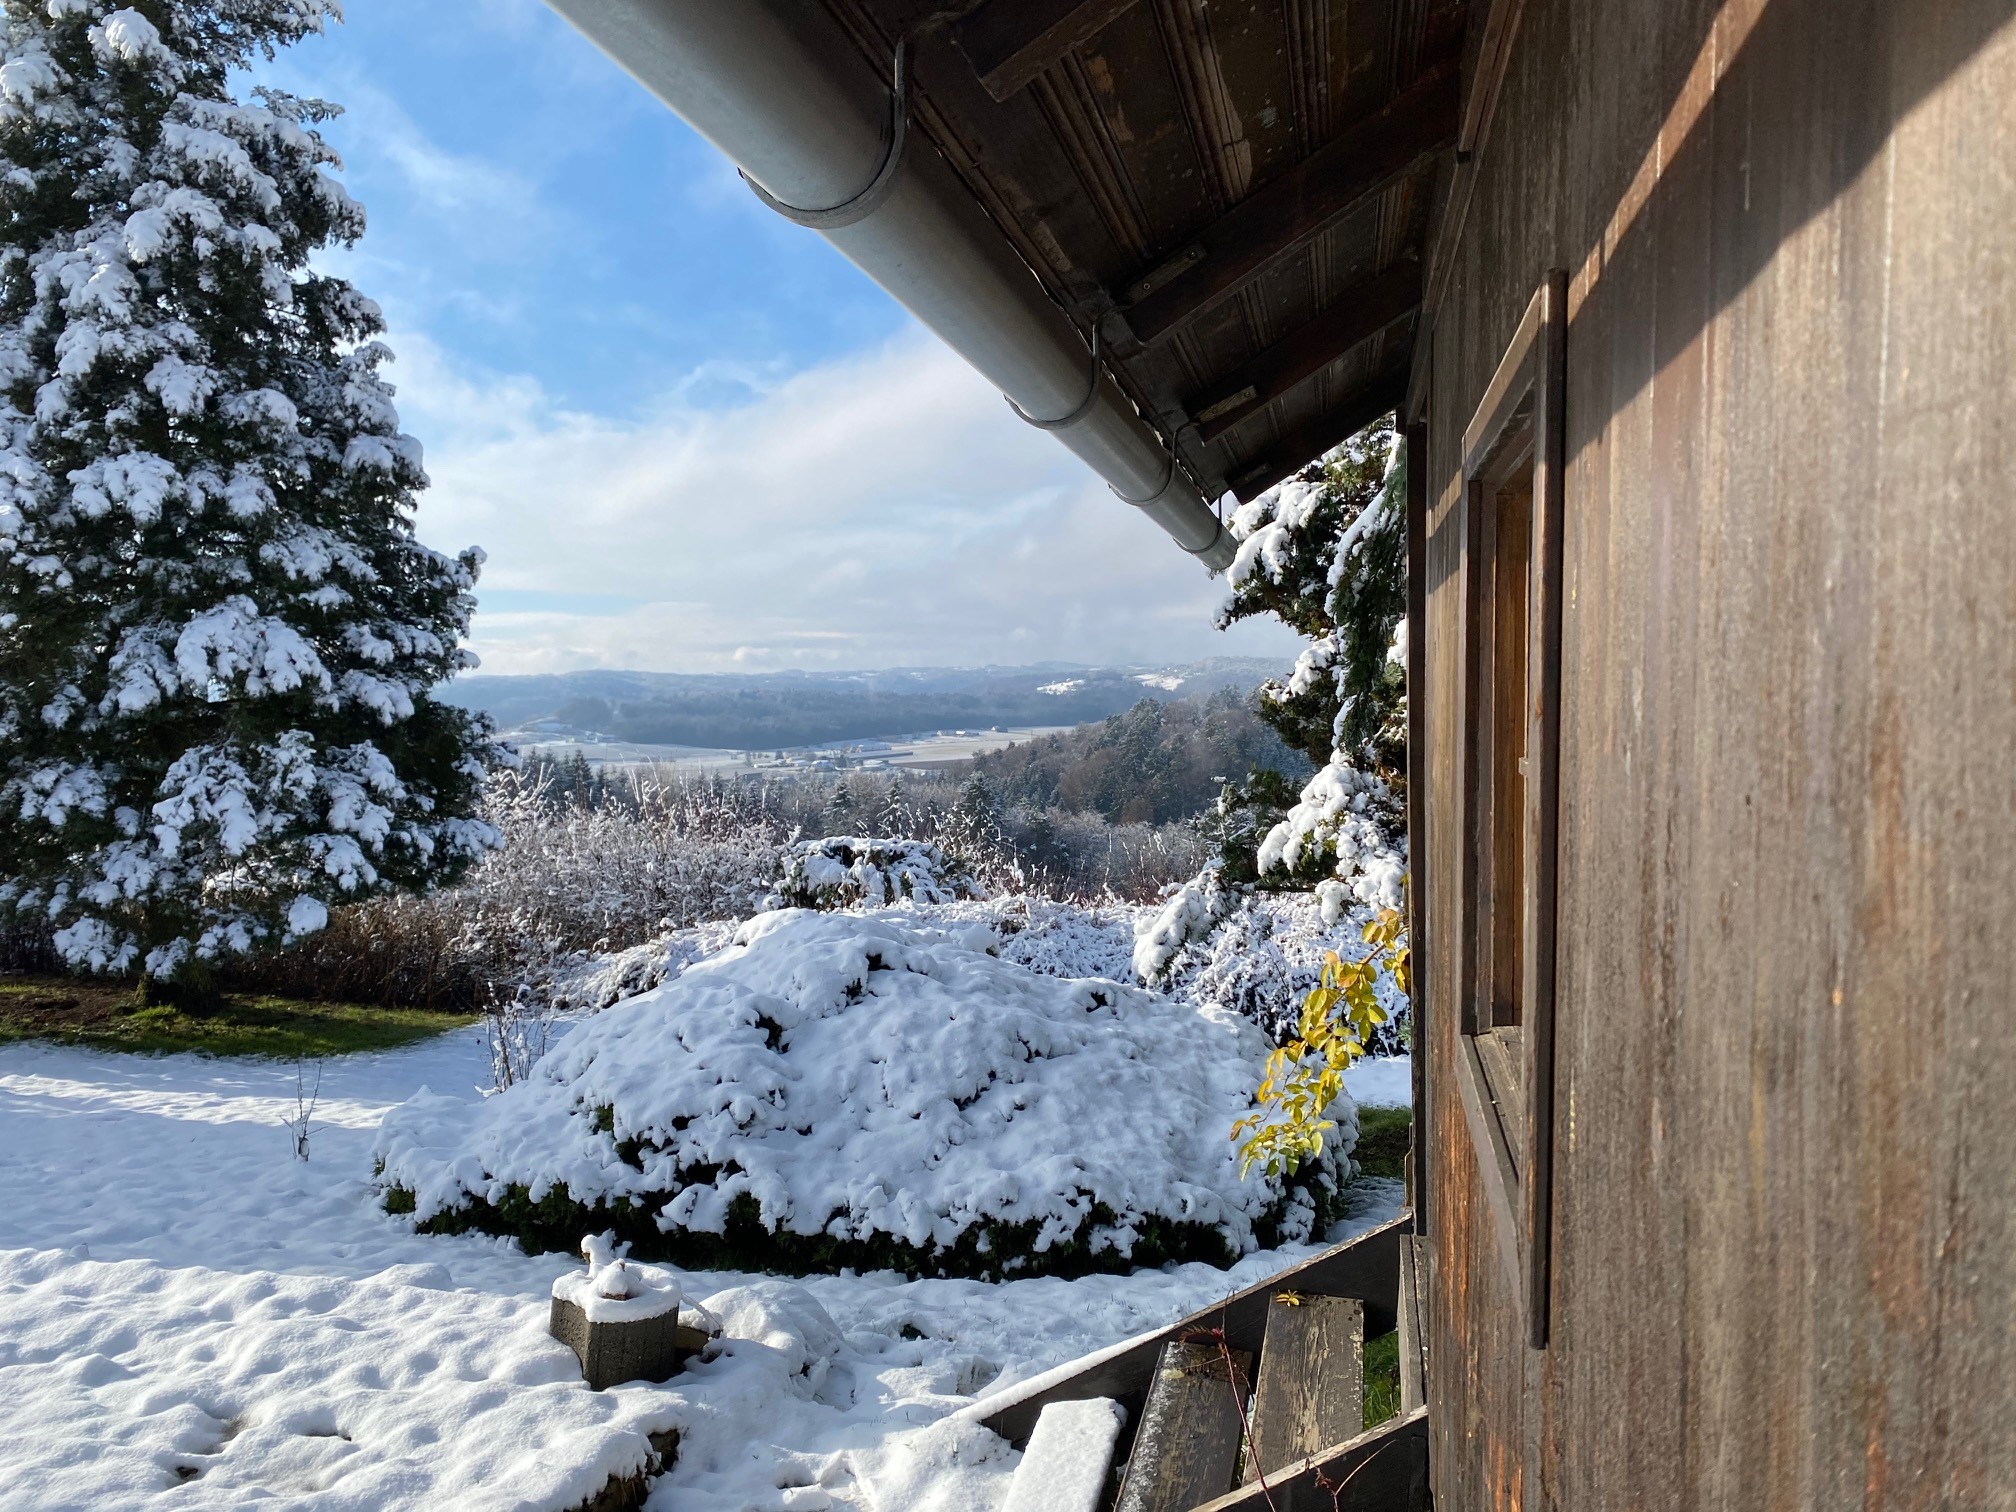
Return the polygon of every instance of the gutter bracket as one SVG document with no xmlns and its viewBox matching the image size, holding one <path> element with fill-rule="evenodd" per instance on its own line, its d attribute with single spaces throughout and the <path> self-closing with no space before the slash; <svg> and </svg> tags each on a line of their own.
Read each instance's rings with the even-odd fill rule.
<svg viewBox="0 0 2016 1512">
<path fill-rule="evenodd" d="M 1176 458 L 1173 451 L 1165 451 L 1166 469 L 1162 480 L 1149 494 L 1137 498 L 1121 493 L 1119 489 L 1109 484 L 1109 490 L 1118 500 L 1138 507 L 1145 507 L 1159 500 L 1167 491 L 1176 476 Z"/>
<path fill-rule="evenodd" d="M 1081 421 L 1091 412 L 1099 393 L 1101 332 L 1095 323 L 1090 345 L 1090 367 L 1087 392 L 1084 399 L 1065 416 L 1049 420 L 1039 419 L 1027 414 L 1011 396 L 1003 395 L 1004 400 L 1020 420 L 1037 429 L 1053 432 L 1065 430 Z"/>
<path fill-rule="evenodd" d="M 907 138 L 907 59 L 909 44 L 907 37 L 899 41 L 893 60 L 890 142 L 882 164 L 867 186 L 848 200 L 826 209 L 806 209 L 781 202 L 738 166 L 737 173 L 765 206 L 793 223 L 827 233 L 859 223 L 878 210 L 891 192 L 903 159 Z"/>
</svg>

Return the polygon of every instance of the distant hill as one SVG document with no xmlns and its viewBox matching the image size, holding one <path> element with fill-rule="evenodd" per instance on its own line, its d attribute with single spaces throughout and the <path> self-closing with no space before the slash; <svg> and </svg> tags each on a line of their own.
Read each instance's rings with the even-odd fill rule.
<svg viewBox="0 0 2016 1512">
<path fill-rule="evenodd" d="M 1200 698 L 1224 688 L 1249 689 L 1286 668 L 1273 660 L 1229 657 L 1171 666 L 1092 667 L 1061 663 L 981 668 L 906 668 L 864 672 L 781 672 L 757 674 L 680 674 L 610 671 L 521 676 L 471 676 L 455 680 L 442 691 L 446 700 L 489 713 L 508 732 L 542 724 L 549 739 L 590 732 L 633 743 L 763 750 L 963 728 L 1065 726 L 1103 719 L 1148 698 L 1158 701 Z"/>
<path fill-rule="evenodd" d="M 1255 768 L 1275 769 L 1299 784 L 1311 773 L 1307 759 L 1289 747 L 1256 715 L 1249 692 L 1228 687 L 1206 696 L 1165 702 L 1141 700 L 1125 712 L 975 758 L 973 768 L 986 777 L 1004 806 L 1095 812 L 1112 821 L 1164 823 L 1199 815 L 1216 801 L 1221 780 L 1238 780 Z"/>
</svg>

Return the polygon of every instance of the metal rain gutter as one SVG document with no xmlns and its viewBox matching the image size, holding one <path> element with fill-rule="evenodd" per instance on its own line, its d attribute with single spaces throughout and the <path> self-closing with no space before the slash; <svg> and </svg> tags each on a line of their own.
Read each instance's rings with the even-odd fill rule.
<svg viewBox="0 0 2016 1512">
<path fill-rule="evenodd" d="M 1052 431 L 1126 502 L 1134 505 L 1215 572 L 1230 565 L 1235 545 L 1155 431 L 1144 422 L 1098 360 L 1097 350 L 1057 306 L 935 149 L 907 138 L 900 51 L 888 79 L 877 79 L 825 8 L 796 0 L 548 0 L 549 4 L 733 161 L 766 204 L 822 235 L 1003 393 L 1024 419 Z"/>
</svg>

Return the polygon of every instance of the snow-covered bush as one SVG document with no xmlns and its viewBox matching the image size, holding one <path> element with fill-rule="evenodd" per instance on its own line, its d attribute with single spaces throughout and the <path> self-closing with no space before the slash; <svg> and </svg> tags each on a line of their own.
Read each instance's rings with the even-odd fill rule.
<svg viewBox="0 0 2016 1512">
<path fill-rule="evenodd" d="M 1336 1141 L 1291 1181 L 1241 1181 L 1229 1129 L 1247 1111 L 1270 1045 L 1256 1028 L 1226 1011 L 1172 1002 L 1110 981 L 1057 979 L 1000 959 L 984 926 L 927 927 L 916 914 L 840 915 L 783 909 L 746 922 L 731 948 L 576 1028 L 519 1086 L 477 1104 L 423 1095 L 387 1115 L 377 1145 L 387 1206 L 438 1232 L 473 1228 L 516 1235 L 531 1248 L 572 1248 L 582 1233 L 612 1230 L 639 1256 L 704 1267 L 825 1271 L 847 1266 L 988 1277 L 1115 1270 L 1197 1257 L 1221 1264 L 1256 1247 L 1321 1234 L 1340 1190 L 1356 1125 L 1346 1100 Z"/>
<path fill-rule="evenodd" d="M 1162 979 L 1179 953 L 1190 943 L 1207 937 L 1237 904 L 1238 893 L 1224 885 L 1221 866 L 1213 864 L 1202 869 L 1197 876 L 1177 887 L 1157 913 L 1140 921 L 1131 960 L 1133 971 L 1145 983 L 1154 984 Z"/>
<path fill-rule="evenodd" d="M 1371 909 L 1359 905 L 1340 916 L 1330 914 L 1321 898 L 1304 893 L 1259 893 L 1235 896 L 1233 905 L 1209 930 L 1180 947 L 1165 966 L 1160 985 L 1173 997 L 1222 1007 L 1254 1022 L 1279 1044 L 1295 1037 L 1305 997 L 1319 983 L 1326 954 L 1336 952 L 1350 960 L 1365 955 L 1361 929 L 1373 917 Z M 1407 1047 L 1407 999 L 1387 976 L 1380 978 L 1377 995 L 1390 1020 L 1377 1029 L 1369 1049 L 1374 1055 L 1398 1053 Z"/>
<path fill-rule="evenodd" d="M 1123 904 L 1078 904 L 1025 895 L 1003 897 L 984 904 L 987 920 L 999 939 L 1000 957 L 1042 974 L 1070 978 L 1096 977 L 1125 981 L 1129 972 L 1136 909 Z"/>
<path fill-rule="evenodd" d="M 932 843 L 894 838 L 828 837 L 794 843 L 784 853 L 782 877 L 766 901 L 768 907 L 830 910 L 860 906 L 877 907 L 902 900 L 933 904 L 986 895 L 964 865 Z"/>
<path fill-rule="evenodd" d="M 729 944 L 737 927 L 734 921 L 718 920 L 669 931 L 643 944 L 605 954 L 583 955 L 551 973 L 546 987 L 551 1001 L 561 1009 L 601 1009 L 660 986 L 696 962 L 719 952 Z"/>
</svg>

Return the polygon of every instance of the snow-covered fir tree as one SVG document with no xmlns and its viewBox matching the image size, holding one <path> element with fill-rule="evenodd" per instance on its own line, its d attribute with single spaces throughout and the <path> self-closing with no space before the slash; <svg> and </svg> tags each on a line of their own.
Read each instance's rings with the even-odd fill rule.
<svg viewBox="0 0 2016 1512">
<path fill-rule="evenodd" d="M 914 818 L 908 798 L 903 788 L 900 775 L 894 775 L 882 796 L 876 826 L 876 834 L 887 837 L 910 838 Z"/>
<path fill-rule="evenodd" d="M 1308 642 L 1289 678 L 1270 680 L 1259 689 L 1260 716 L 1319 768 L 1298 793 L 1280 773 L 1260 768 L 1222 789 L 1214 822 L 1221 858 L 1174 895 L 1136 941 L 1135 968 L 1148 981 L 1177 969 L 1259 890 L 1315 892 L 1327 925 L 1354 911 L 1401 907 L 1406 858 L 1404 809 L 1406 694 L 1401 640 L 1405 609 L 1405 452 L 1390 422 L 1380 422 L 1361 432 L 1297 475 L 1235 510 L 1227 527 L 1240 545 L 1227 575 L 1231 594 L 1217 615 L 1220 628 L 1253 615 L 1271 614 L 1301 633 Z"/>
<path fill-rule="evenodd" d="M 212 961 L 317 929 L 332 905 L 396 887 L 421 888 L 452 879 L 497 838 L 473 813 L 491 747 L 486 723 L 429 693 L 461 666 L 480 552 L 445 557 L 415 540 L 411 515 L 424 479 L 419 444 L 398 429 L 377 308 L 345 282 L 312 268 L 313 253 L 360 236 L 364 214 L 332 175 L 338 159 L 314 129 L 334 108 L 267 90 L 234 100 L 232 73 L 341 15 L 333 0 L 5 0 L 0 39 L 0 900 L 48 930 L 76 968 L 144 972 L 176 994 L 200 998 Z"/>
<path fill-rule="evenodd" d="M 1289 480 L 1238 509 L 1228 524 L 1241 546 L 1227 577 L 1233 591 L 1216 619 L 1220 628 L 1256 615 L 1272 614 L 1309 640 L 1288 680 L 1270 680 L 1259 689 L 1262 717 L 1320 767 L 1339 749 L 1361 767 L 1398 783 L 1405 775 L 1406 692 L 1402 662 L 1392 654 L 1396 632 L 1405 614 L 1405 451 L 1390 423 L 1382 421 L 1365 430 Z"/>
<path fill-rule="evenodd" d="M 860 826 L 860 805 L 848 780 L 843 776 L 837 781 L 825 806 L 825 822 L 829 834 L 839 836 L 852 835 Z"/>
<path fill-rule="evenodd" d="M 1258 696 L 1262 717 L 1317 764 L 1318 772 L 1297 794 L 1276 774 L 1258 771 L 1220 796 L 1224 883 L 1316 889 L 1330 918 L 1355 903 L 1397 908 L 1403 875 L 1406 688 L 1399 636 L 1405 615 L 1405 448 L 1389 421 L 1362 431 L 1293 478 L 1240 507 L 1228 524 L 1240 545 L 1228 577 L 1231 595 L 1218 614 L 1220 628 L 1255 614 L 1272 613 L 1309 639 L 1288 679 L 1265 682 Z"/>
<path fill-rule="evenodd" d="M 964 785 L 959 798 L 946 821 L 943 837 L 950 850 L 969 861 L 988 854 L 1003 839 L 999 801 L 985 775 L 976 771 Z"/>
</svg>

